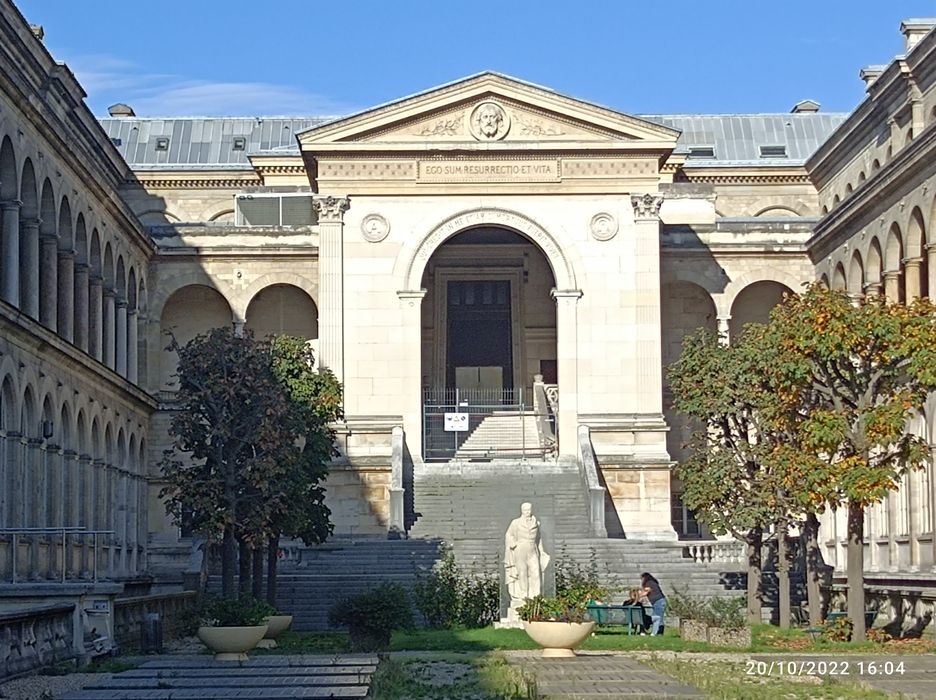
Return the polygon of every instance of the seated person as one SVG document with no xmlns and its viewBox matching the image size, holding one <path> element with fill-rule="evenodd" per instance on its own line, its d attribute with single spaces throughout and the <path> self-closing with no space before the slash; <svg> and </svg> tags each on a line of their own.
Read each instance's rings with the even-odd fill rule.
<svg viewBox="0 0 936 700">
<path fill-rule="evenodd" d="M 638 625 L 636 631 L 642 633 L 646 633 L 650 628 L 652 623 L 651 619 L 652 605 L 644 590 L 640 588 L 631 588 L 628 593 L 627 605 L 640 605 L 643 609 L 643 613 L 642 624 Z"/>
</svg>

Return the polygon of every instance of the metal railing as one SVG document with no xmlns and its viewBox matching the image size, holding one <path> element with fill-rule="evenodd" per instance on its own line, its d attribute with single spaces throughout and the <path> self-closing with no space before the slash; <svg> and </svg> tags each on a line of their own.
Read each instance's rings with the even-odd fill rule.
<svg viewBox="0 0 936 700">
<path fill-rule="evenodd" d="M 523 387 L 502 389 L 485 389 L 425 388 L 423 392 L 423 457 L 427 460 L 487 460 L 499 458 L 543 458 L 555 448 L 542 437 L 542 425 L 552 419 L 545 411 L 539 415 L 531 400 L 530 392 Z"/>
<path fill-rule="evenodd" d="M 92 536 L 92 578 L 93 582 L 98 582 L 99 535 L 115 535 L 115 530 L 90 530 L 84 527 L 63 527 L 52 528 L 0 528 L 0 537 L 11 537 L 10 545 L 11 583 L 17 583 L 20 538 L 27 537 L 32 545 L 34 538 L 46 535 L 60 536 L 62 556 L 61 582 L 66 583 L 68 571 L 67 550 L 68 552 L 67 537 L 72 536 L 83 537 Z M 55 554 L 51 553 L 50 569 L 53 565 Z"/>
</svg>

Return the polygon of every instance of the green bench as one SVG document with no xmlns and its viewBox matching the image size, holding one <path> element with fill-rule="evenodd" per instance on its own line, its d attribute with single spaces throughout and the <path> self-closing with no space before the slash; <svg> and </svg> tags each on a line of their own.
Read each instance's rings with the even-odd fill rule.
<svg viewBox="0 0 936 700">
<path fill-rule="evenodd" d="M 644 607 L 640 605 L 620 604 L 588 603 L 587 610 L 590 616 L 599 626 L 613 624 L 626 626 L 628 636 L 632 635 L 635 629 L 644 629 L 646 621 Z"/>
</svg>

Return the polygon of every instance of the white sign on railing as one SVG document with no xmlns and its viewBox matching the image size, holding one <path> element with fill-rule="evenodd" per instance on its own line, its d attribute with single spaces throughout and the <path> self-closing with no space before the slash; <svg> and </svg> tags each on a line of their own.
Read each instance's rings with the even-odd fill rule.
<svg viewBox="0 0 936 700">
<path fill-rule="evenodd" d="M 469 414 L 465 413 L 452 413 L 446 412 L 444 415 L 444 430 L 448 432 L 467 432 L 469 425 Z"/>
</svg>

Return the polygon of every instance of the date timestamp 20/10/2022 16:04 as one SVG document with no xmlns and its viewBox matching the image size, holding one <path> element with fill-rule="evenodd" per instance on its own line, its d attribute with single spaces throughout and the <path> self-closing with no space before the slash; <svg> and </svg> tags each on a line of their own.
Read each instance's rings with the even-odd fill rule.
<svg viewBox="0 0 936 700">
<path fill-rule="evenodd" d="M 810 659 L 806 660 L 747 660 L 745 675 L 756 676 L 786 675 L 791 676 L 883 676 L 904 675 L 906 671 L 905 661 L 901 660 L 841 660 Z"/>
</svg>

